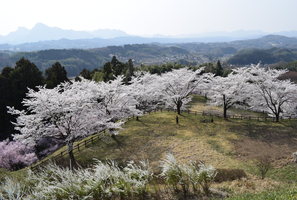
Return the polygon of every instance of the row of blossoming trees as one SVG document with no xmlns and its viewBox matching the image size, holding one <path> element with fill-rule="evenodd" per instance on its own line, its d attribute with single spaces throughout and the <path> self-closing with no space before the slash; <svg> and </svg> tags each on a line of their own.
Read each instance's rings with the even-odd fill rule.
<svg viewBox="0 0 297 200">
<path fill-rule="evenodd" d="M 67 145 L 70 159 L 70 168 L 74 167 L 76 163 L 72 150 L 74 142 L 89 135 L 108 129 L 113 136 L 117 134 L 116 130 L 120 128 L 126 118 L 133 116 L 139 116 L 148 111 L 163 107 L 175 109 L 179 115 L 182 109 L 186 108 L 186 104 L 191 101 L 192 94 L 199 93 L 205 93 L 209 99 L 209 103 L 223 107 L 223 116 L 227 118 L 227 110 L 233 106 L 264 112 L 275 117 L 277 122 L 281 116 L 285 117 L 296 113 L 297 86 L 288 80 L 278 80 L 278 77 L 286 71 L 265 69 L 258 66 L 249 67 L 234 69 L 232 73 L 225 77 L 214 76 L 213 74 L 203 73 L 203 68 L 195 71 L 184 68 L 158 75 L 141 72 L 137 73 L 128 84 L 123 84 L 124 77 L 120 76 L 109 82 L 97 82 L 86 80 L 63 83 L 52 89 L 41 86 L 36 90 L 30 89 L 22 104 L 28 109 L 20 111 L 10 107 L 8 112 L 17 116 L 17 120 L 14 124 L 17 132 L 14 136 L 15 140 L 32 147 L 42 138 L 49 137 L 60 139 Z"/>
</svg>

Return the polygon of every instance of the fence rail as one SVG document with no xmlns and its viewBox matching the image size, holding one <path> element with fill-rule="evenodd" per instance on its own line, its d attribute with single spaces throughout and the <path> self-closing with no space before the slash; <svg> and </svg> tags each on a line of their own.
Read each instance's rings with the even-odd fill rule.
<svg viewBox="0 0 297 200">
<path fill-rule="evenodd" d="M 104 137 L 104 134 L 110 134 L 105 130 L 103 130 L 99 132 L 94 134 L 89 137 L 75 143 L 72 150 L 74 154 L 75 154 L 86 148 L 88 145 L 93 143 L 97 140 Z M 57 160 L 64 157 L 64 156 L 68 156 L 68 149 L 65 149 L 57 154 L 57 155 L 51 157 L 51 158 L 37 162 L 37 163 L 30 166 L 30 169 L 34 170 L 35 169 L 44 164 L 52 161 Z M 125 120 L 130 120 L 136 118 L 133 116 L 128 118 Z M 147 111 L 146 113 L 148 113 Z M 63 148 L 62 146 L 61 148 Z"/>
<path fill-rule="evenodd" d="M 230 119 L 250 120 L 265 121 L 275 121 L 276 118 L 275 117 L 263 116 L 259 116 L 245 115 L 241 115 L 235 114 L 237 115 L 227 115 L 227 118 Z M 199 114 L 203 116 L 216 117 L 222 118 L 224 117 L 222 114 L 206 112 L 204 111 L 198 111 L 200 112 L 188 110 L 184 110 L 181 112 L 185 113 L 199 115 Z M 177 112 L 177 110 L 175 109 L 158 109 L 158 111 L 172 111 Z M 292 116 L 285 117 L 287 118 L 280 117 L 280 119 L 286 119 L 290 120 L 292 119 L 296 119 L 296 117 Z"/>
<path fill-rule="evenodd" d="M 74 154 L 84 149 L 91 143 L 93 143 L 101 137 L 102 132 L 105 132 L 105 130 L 99 132 L 84 140 L 78 142 L 74 145 L 72 150 Z M 50 158 L 39 162 L 34 165 L 33 165 L 29 168 L 33 170 L 44 164 L 53 161 L 51 160 L 56 160 L 68 155 L 68 149 L 66 149 L 60 152 L 56 155 L 55 155 Z M 62 146 L 61 148 L 63 148 Z"/>
</svg>

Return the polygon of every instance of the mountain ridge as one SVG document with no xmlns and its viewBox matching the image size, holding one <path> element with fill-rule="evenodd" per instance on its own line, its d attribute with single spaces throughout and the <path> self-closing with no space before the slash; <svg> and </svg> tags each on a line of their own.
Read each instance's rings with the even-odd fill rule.
<svg viewBox="0 0 297 200">
<path fill-rule="evenodd" d="M 228 32 L 214 32 L 185 35 L 167 36 L 160 35 L 148 36 L 140 36 L 128 34 L 122 30 L 110 29 L 100 29 L 92 31 L 80 31 L 48 26 L 39 22 L 31 29 L 20 27 L 16 30 L 6 35 L 0 35 L 0 50 L 23 51 L 35 51 L 49 49 L 84 48 L 84 49 L 93 48 L 98 48 L 113 45 L 117 45 L 145 43 L 151 43 L 155 42 L 160 43 L 178 43 L 201 42 L 207 43 L 214 42 L 228 42 L 240 40 L 255 39 L 269 34 L 261 31 L 254 31 L 240 30 Z M 292 36 L 297 36 L 297 31 L 288 31 L 282 33 Z M 71 40 L 72 45 L 70 45 L 68 40 Z M 66 41 L 66 44 L 62 43 Z M 96 45 L 90 43 L 92 43 L 98 44 Z"/>
<path fill-rule="evenodd" d="M 41 23 L 37 23 L 32 29 L 28 29 L 23 27 L 20 27 L 15 31 L 3 36 L 0 35 L 0 44 L 4 44 L 17 45 L 25 43 L 29 43 L 36 42 L 52 40 L 67 39 L 74 39 L 99 38 L 111 38 L 124 36 L 128 36 L 128 34 L 120 30 L 110 29 L 100 29 L 93 31 L 79 31 L 63 29 L 56 27 L 51 27 Z"/>
</svg>

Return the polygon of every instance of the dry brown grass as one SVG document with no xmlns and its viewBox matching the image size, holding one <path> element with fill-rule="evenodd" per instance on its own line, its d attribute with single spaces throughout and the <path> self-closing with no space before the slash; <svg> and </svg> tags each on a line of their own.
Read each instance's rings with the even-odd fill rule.
<svg viewBox="0 0 297 200">
<path fill-rule="evenodd" d="M 270 179 L 264 179 L 264 180 L 258 177 L 252 175 L 248 175 L 248 177 L 246 178 L 241 179 L 232 181 L 228 181 L 220 183 L 216 183 L 215 182 L 214 187 L 219 188 L 226 191 L 230 191 L 233 194 L 252 193 L 256 193 L 259 192 L 276 188 L 281 185 L 281 183 L 277 181 Z"/>
</svg>

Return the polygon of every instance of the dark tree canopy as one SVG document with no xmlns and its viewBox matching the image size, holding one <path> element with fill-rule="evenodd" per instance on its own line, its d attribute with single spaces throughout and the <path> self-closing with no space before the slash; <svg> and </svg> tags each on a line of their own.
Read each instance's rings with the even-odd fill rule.
<svg viewBox="0 0 297 200">
<path fill-rule="evenodd" d="M 113 80 L 116 76 L 123 75 L 125 76 L 125 80 L 124 78 L 125 83 L 128 83 L 131 79 L 134 73 L 134 69 L 133 62 L 130 58 L 127 63 L 120 62 L 115 56 L 113 56 L 111 62 L 109 62 L 105 63 L 102 70 L 103 74 L 103 79 L 105 82 L 111 80 Z"/>
<path fill-rule="evenodd" d="M 7 109 L 6 106 L 12 106 L 16 100 L 14 98 L 14 89 L 12 85 L 12 81 L 8 78 L 3 76 L 4 75 L 0 75 L 0 121 L 0 141 L 3 139 L 7 138 L 11 133 L 10 133 L 13 129 L 12 125 L 11 125 L 10 121 L 13 120 L 13 117 L 7 113 Z"/>
<path fill-rule="evenodd" d="M 14 68 L 9 67 L 5 67 L 2 71 L 0 77 L 0 136 L 0 140 L 4 139 L 10 136 L 13 132 L 13 128 L 10 122 L 15 120 L 11 115 L 7 114 L 7 106 L 12 106 L 18 109 L 24 109 L 21 103 L 23 99 L 26 95 L 29 87 L 33 89 L 37 86 L 44 84 L 44 79 L 41 71 L 37 68 L 35 64 L 24 58 L 21 58 L 16 64 Z"/>
<path fill-rule="evenodd" d="M 223 76 L 224 71 L 222 66 L 220 60 L 218 60 L 217 63 L 215 71 L 215 76 Z"/>
<path fill-rule="evenodd" d="M 83 69 L 82 72 L 81 71 L 79 75 L 86 79 L 91 80 L 92 78 L 92 74 L 89 70 L 85 69 Z"/>
<path fill-rule="evenodd" d="M 43 79 L 42 73 L 37 67 L 35 64 L 24 58 L 21 58 L 20 60 L 16 62 L 16 65 L 14 70 L 12 71 L 10 76 L 13 81 L 15 87 L 22 93 L 26 92 L 28 87 L 30 88 L 34 88 L 39 85 L 42 85 L 44 80 Z"/>
<path fill-rule="evenodd" d="M 46 79 L 45 80 L 47 87 L 48 88 L 53 88 L 57 86 L 59 84 L 66 81 L 69 81 L 67 77 L 67 73 L 64 67 L 58 62 L 57 62 L 54 64 L 49 68 L 45 71 L 45 75 Z"/>
<path fill-rule="evenodd" d="M 2 70 L 2 71 L 1 75 L 7 78 L 9 78 L 10 74 L 14 69 L 10 67 L 4 67 Z"/>
</svg>

